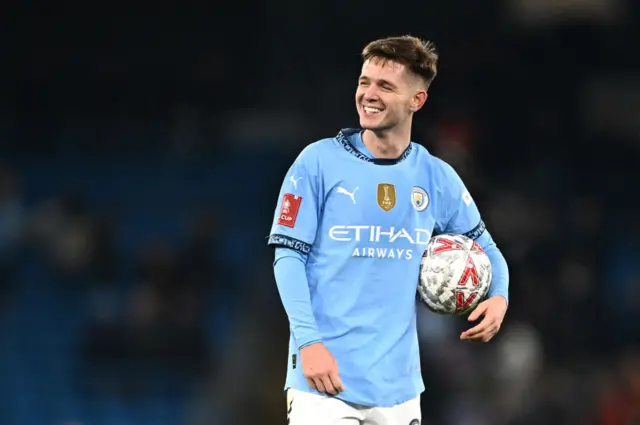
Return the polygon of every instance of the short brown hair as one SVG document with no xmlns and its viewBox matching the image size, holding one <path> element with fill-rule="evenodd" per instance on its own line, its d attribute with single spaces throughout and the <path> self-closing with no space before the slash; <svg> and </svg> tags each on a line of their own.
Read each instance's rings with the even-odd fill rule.
<svg viewBox="0 0 640 425">
<path fill-rule="evenodd" d="M 435 77 L 437 73 L 438 54 L 434 43 L 430 41 L 426 41 L 413 36 L 406 35 L 379 39 L 371 42 L 362 50 L 362 57 L 364 61 L 374 58 L 378 58 L 384 60 L 390 60 L 401 64 L 407 67 L 410 71 L 423 79 L 427 89 Z"/>
</svg>

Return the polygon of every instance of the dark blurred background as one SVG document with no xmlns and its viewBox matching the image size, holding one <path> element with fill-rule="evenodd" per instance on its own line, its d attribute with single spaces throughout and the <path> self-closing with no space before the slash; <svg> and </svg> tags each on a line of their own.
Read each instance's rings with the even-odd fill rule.
<svg viewBox="0 0 640 425">
<path fill-rule="evenodd" d="M 630 425 L 640 423 L 640 244 L 638 161 L 640 157 L 640 3 L 632 0 L 457 0 L 422 2 L 274 2 L 229 4 L 135 5 L 5 2 L 2 77 L 0 89 L 0 425 L 179 425 L 285 423 L 284 379 L 288 330 L 271 271 L 272 253 L 265 244 L 282 177 L 299 151 L 307 144 L 358 123 L 353 101 L 362 47 L 374 38 L 408 33 L 433 40 L 441 52 L 440 70 L 425 108 L 416 117 L 413 138 L 456 167 L 472 191 L 492 233 L 508 259 L 511 272 L 511 305 L 501 335 L 488 345 L 462 344 L 457 338 L 465 320 L 419 312 L 426 391 L 422 398 L 425 425 Z"/>
</svg>

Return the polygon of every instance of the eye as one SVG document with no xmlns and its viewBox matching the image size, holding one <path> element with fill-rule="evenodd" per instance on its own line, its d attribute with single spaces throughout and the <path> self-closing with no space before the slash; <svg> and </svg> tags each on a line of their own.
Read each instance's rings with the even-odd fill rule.
<svg viewBox="0 0 640 425">
<path fill-rule="evenodd" d="M 358 86 L 364 87 L 368 86 L 368 83 L 364 81 L 359 81 L 358 84 Z"/>
</svg>

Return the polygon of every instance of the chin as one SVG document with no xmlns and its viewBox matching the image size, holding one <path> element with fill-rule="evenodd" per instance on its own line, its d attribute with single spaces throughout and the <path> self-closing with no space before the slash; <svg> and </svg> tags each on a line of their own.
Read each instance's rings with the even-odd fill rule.
<svg viewBox="0 0 640 425">
<path fill-rule="evenodd" d="M 376 117 L 377 118 L 366 117 L 360 116 L 360 120 L 359 120 L 361 128 L 369 130 L 375 130 L 380 129 L 384 127 L 383 124 L 382 120 Z"/>
<path fill-rule="evenodd" d="M 360 127 L 363 129 L 373 131 L 381 131 L 387 128 L 382 122 L 378 120 L 364 119 L 360 118 Z"/>
</svg>

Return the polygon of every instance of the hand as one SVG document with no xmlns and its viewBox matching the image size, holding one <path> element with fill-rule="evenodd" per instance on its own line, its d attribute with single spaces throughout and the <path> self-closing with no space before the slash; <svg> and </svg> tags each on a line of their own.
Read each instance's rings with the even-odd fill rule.
<svg viewBox="0 0 640 425">
<path fill-rule="evenodd" d="M 502 296 L 495 296 L 480 303 L 472 313 L 468 316 L 468 321 L 472 322 L 478 320 L 480 316 L 484 316 L 482 321 L 474 327 L 464 332 L 460 335 L 460 339 L 464 340 L 488 342 L 499 332 L 502 323 L 507 310 L 507 300 Z"/>
<path fill-rule="evenodd" d="M 300 354 L 303 373 L 311 388 L 317 389 L 318 391 L 335 395 L 345 390 L 339 376 L 338 365 L 336 360 L 324 345 L 323 343 L 319 342 L 306 346 L 300 350 Z"/>
</svg>

